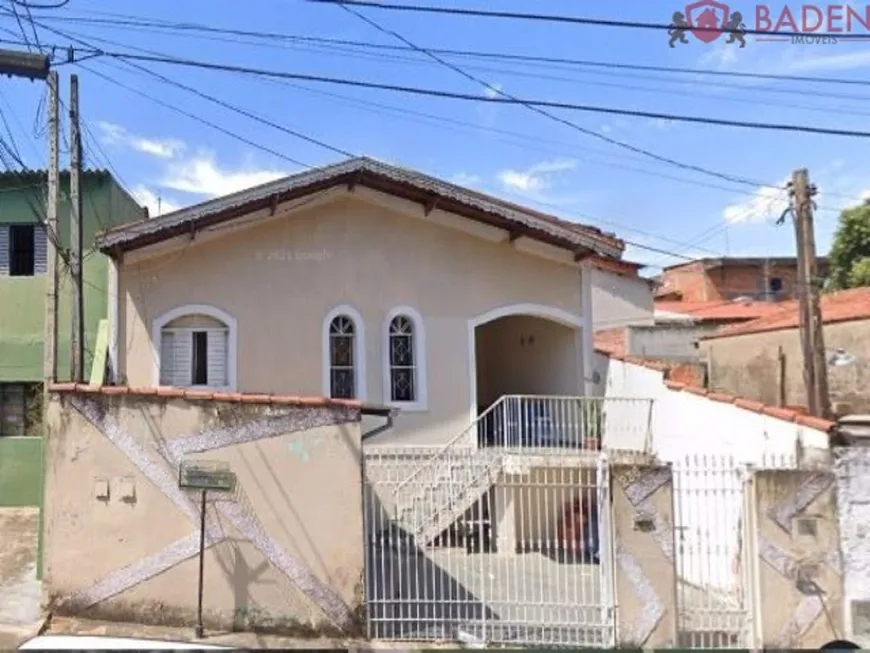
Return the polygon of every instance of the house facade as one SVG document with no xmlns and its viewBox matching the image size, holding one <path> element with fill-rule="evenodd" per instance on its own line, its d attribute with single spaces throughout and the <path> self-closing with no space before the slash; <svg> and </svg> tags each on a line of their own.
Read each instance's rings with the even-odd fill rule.
<svg viewBox="0 0 870 653">
<path fill-rule="evenodd" d="M 700 340 L 699 351 L 709 370 L 710 389 L 726 392 L 741 392 L 746 396 L 772 405 L 807 406 L 807 400 L 803 377 L 803 356 L 800 338 L 797 302 L 781 304 L 780 311 L 752 321 L 724 328 Z M 870 407 L 870 394 L 867 390 L 870 374 L 870 288 L 859 288 L 823 295 L 820 303 L 828 369 L 828 384 L 832 407 L 837 414 L 866 413 Z"/>
<path fill-rule="evenodd" d="M 502 395 L 585 395 L 591 382 L 592 342 L 592 292 L 588 258 L 620 259 L 623 244 L 614 237 L 422 175 L 365 159 L 354 159 L 113 231 L 100 240 L 101 249 L 114 259 L 112 353 L 118 381 L 133 387 L 176 386 L 250 393 L 292 393 L 354 399 L 398 408 L 403 416 L 388 436 L 406 443 L 436 443 L 450 441 Z"/>
<path fill-rule="evenodd" d="M 44 214 L 46 172 L 7 172 L 0 174 L 0 190 L 3 208 L 0 215 L 0 330 L 0 435 L 22 435 L 38 426 L 38 410 L 29 403 L 43 381 L 43 354 L 46 284 L 46 232 L 39 224 Z M 82 206 L 84 257 L 83 274 L 84 284 L 86 370 L 89 370 L 99 321 L 107 317 L 108 260 L 103 254 L 92 252 L 95 234 L 111 226 L 142 218 L 143 211 L 106 171 L 88 170 L 82 176 Z M 58 349 L 59 378 L 68 378 L 71 323 L 71 286 L 65 279 L 67 269 L 62 260 L 59 266 Z M 64 172 L 60 177 L 58 212 L 58 239 L 63 247 L 69 247 L 70 227 L 69 174 Z"/>
<path fill-rule="evenodd" d="M 773 301 L 796 298 L 797 260 L 793 257 L 764 257 L 746 258 L 722 257 L 702 259 L 665 268 L 659 279 L 659 287 L 656 293 L 657 298 L 681 301 L 696 302 L 716 301 L 745 298 Z M 821 257 L 817 259 L 820 277 L 827 277 L 828 258 Z"/>
</svg>

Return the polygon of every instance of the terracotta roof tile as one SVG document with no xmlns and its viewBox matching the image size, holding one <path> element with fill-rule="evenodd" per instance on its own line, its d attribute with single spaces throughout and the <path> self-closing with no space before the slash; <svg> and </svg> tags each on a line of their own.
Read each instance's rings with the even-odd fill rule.
<svg viewBox="0 0 870 653">
<path fill-rule="evenodd" d="M 780 312 L 784 305 L 779 303 L 750 300 L 744 301 L 715 301 L 701 302 L 679 301 L 655 301 L 654 308 L 658 310 L 687 315 L 700 322 L 739 321 L 752 320 Z"/>
<path fill-rule="evenodd" d="M 870 319 L 870 286 L 822 295 L 820 303 L 823 323 L 827 324 L 864 319 Z M 715 333 L 702 339 L 706 340 L 799 327 L 798 304 L 796 300 L 776 305 L 780 310 L 762 317 L 745 323 L 723 327 Z"/>
<path fill-rule="evenodd" d="M 594 333 L 594 345 L 596 350 L 603 354 L 621 356 L 625 355 L 625 328 L 616 328 L 599 331 Z"/>
<path fill-rule="evenodd" d="M 213 392 L 170 387 L 146 388 L 132 388 L 124 386 L 90 386 L 86 384 L 66 383 L 54 383 L 48 389 L 55 393 L 77 393 L 100 394 L 109 396 L 118 395 L 182 398 L 192 401 L 217 401 L 254 404 L 269 404 L 290 405 L 302 407 L 339 407 L 361 409 L 363 404 L 358 401 L 333 399 L 321 397 L 306 397 L 260 394 L 247 394 L 227 392 Z"/>
</svg>

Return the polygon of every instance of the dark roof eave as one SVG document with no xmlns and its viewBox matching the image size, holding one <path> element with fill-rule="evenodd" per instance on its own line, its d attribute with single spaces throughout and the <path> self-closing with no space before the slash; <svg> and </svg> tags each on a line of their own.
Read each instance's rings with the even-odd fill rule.
<svg viewBox="0 0 870 653">
<path fill-rule="evenodd" d="M 343 173 L 284 190 L 261 195 L 220 210 L 208 212 L 185 219 L 186 209 L 158 218 L 129 225 L 105 232 L 96 239 L 101 252 L 116 258 L 123 252 L 137 250 L 179 236 L 188 234 L 241 217 L 255 211 L 342 185 L 354 185 L 363 186 L 417 202 L 425 206 L 434 206 L 476 221 L 519 234 L 581 255 L 594 252 L 610 258 L 619 258 L 623 245 L 618 239 L 603 236 L 597 239 L 592 233 L 583 234 L 578 231 L 575 238 L 560 237 L 542 228 L 522 224 L 494 211 L 487 211 L 443 194 L 379 175 L 372 171 L 352 169 Z M 137 234 L 129 234 L 133 227 L 166 218 L 167 225 Z M 570 233 L 566 227 L 553 224 L 550 228 Z M 540 220 L 531 215 L 529 221 Z M 177 221 L 171 221 L 174 215 Z"/>
</svg>

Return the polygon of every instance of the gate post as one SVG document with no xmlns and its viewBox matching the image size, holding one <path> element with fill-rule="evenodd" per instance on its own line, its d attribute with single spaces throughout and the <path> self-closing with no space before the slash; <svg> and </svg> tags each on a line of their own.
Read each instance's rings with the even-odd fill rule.
<svg viewBox="0 0 870 653">
<path fill-rule="evenodd" d="M 748 465 L 744 470 L 744 499 L 740 554 L 742 563 L 740 571 L 742 578 L 742 585 L 745 593 L 744 602 L 748 619 L 744 645 L 751 650 L 760 650 L 763 646 L 760 561 L 758 549 L 758 516 L 756 469 Z"/>
<path fill-rule="evenodd" d="M 664 648 L 673 646 L 676 641 L 676 612 L 673 511 L 673 475 L 671 466 L 645 462 L 638 464 L 613 464 L 612 503 L 613 507 L 615 566 L 615 589 L 619 598 L 615 612 L 618 625 L 616 647 L 647 648 Z"/>
</svg>

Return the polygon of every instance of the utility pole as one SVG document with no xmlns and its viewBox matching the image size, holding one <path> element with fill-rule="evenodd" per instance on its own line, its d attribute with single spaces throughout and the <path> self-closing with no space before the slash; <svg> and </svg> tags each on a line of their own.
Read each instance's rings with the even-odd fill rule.
<svg viewBox="0 0 870 653">
<path fill-rule="evenodd" d="M 47 257 L 46 276 L 46 285 L 45 326 L 43 371 L 44 391 L 47 395 L 49 387 L 57 378 L 57 294 L 58 278 L 57 267 L 58 255 L 56 246 L 57 235 L 59 158 L 59 111 L 58 74 L 52 70 L 48 75 L 49 152 L 47 206 L 47 213 L 44 227 L 46 231 L 46 253 Z"/>
<path fill-rule="evenodd" d="M 763 265 L 763 273 L 764 295 L 764 301 L 772 301 L 771 282 L 771 264 L 769 258 L 765 258 Z"/>
<path fill-rule="evenodd" d="M 794 200 L 794 220 L 797 243 L 798 275 L 798 290 L 800 301 L 800 316 L 801 338 L 804 355 L 804 378 L 811 415 L 827 418 L 831 415 L 824 341 L 823 324 L 821 315 L 818 268 L 816 256 L 813 216 L 813 196 L 817 190 L 810 184 L 808 170 L 800 169 L 793 173 L 792 189 Z"/>
<path fill-rule="evenodd" d="M 70 106 L 69 110 L 71 142 L 70 181 L 70 232 L 71 238 L 70 271 L 73 293 L 70 349 L 71 363 L 71 380 L 77 383 L 84 383 L 84 304 L 82 282 L 82 269 L 83 265 L 82 254 L 83 245 L 82 228 L 81 173 L 81 137 L 80 130 L 78 77 L 73 73 L 70 78 Z"/>
</svg>

